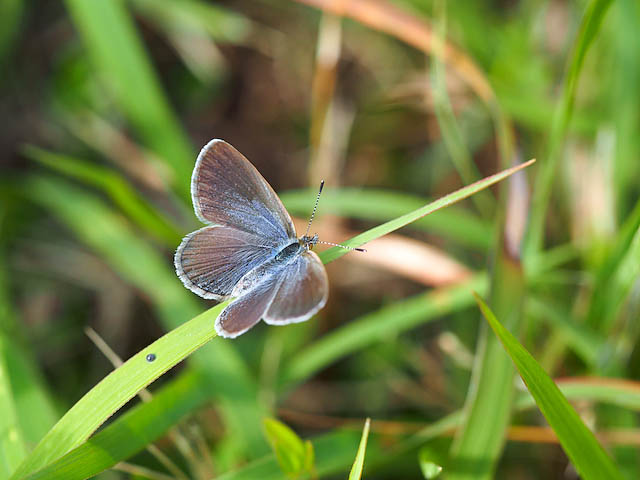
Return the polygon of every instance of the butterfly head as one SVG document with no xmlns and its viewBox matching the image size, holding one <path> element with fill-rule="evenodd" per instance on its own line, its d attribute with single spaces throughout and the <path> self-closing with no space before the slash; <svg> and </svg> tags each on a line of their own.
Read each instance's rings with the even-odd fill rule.
<svg viewBox="0 0 640 480">
<path fill-rule="evenodd" d="M 315 245 L 319 242 L 319 237 L 317 233 L 312 236 L 305 235 L 303 236 L 298 240 L 301 246 L 302 246 L 307 250 L 312 250 Z"/>
<path fill-rule="evenodd" d="M 349 250 L 354 250 L 364 252 L 367 250 L 360 248 L 350 247 L 330 242 L 324 242 L 319 240 L 318 234 L 314 234 L 313 236 L 309 236 L 308 234 L 318 206 L 319 199 L 323 189 L 324 184 L 324 180 L 322 180 L 320 186 L 316 199 L 316 200 L 305 234 L 298 240 L 300 245 L 304 247 L 306 251 L 312 250 L 315 245 L 319 243 L 334 246 L 340 247 Z"/>
</svg>

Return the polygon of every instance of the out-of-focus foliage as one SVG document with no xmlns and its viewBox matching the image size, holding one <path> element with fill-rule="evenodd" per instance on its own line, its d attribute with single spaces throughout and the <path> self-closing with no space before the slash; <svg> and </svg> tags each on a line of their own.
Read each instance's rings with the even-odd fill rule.
<svg viewBox="0 0 640 480">
<path fill-rule="evenodd" d="M 354 478 L 558 478 L 584 466 L 580 444 L 598 453 L 587 459 L 633 480 L 640 475 L 638 415 L 640 408 L 640 135 L 640 4 L 635 0 L 568 2 L 477 2 L 356 0 L 342 3 L 323 0 L 212 3 L 207 0 L 7 0 L 0 3 L 0 433 L 0 478 L 163 478 L 192 479 L 347 478 L 351 467 Z M 190 176 L 198 149 L 212 138 L 223 138 L 243 152 L 280 194 L 289 211 L 305 226 L 320 178 L 327 182 L 313 228 L 327 241 L 372 240 L 366 253 L 349 253 L 327 266 L 331 288 L 328 306 L 309 322 L 285 327 L 258 326 L 236 340 L 211 339 L 217 308 L 186 290 L 174 273 L 172 255 L 182 236 L 198 227 L 190 203 Z M 502 183 L 421 219 L 434 200 L 530 157 L 538 162 Z M 499 332 L 551 427 L 517 378 L 512 359 L 474 306 L 472 291 L 480 293 L 499 322 L 517 338 L 531 356 L 503 330 Z M 82 332 L 91 326 L 125 363 L 117 372 Z M 123 406 L 137 391 L 185 357 L 187 361 L 163 375 L 142 396 L 144 403 Z M 566 417 L 567 405 L 540 367 L 557 383 L 579 415 Z M 369 440 L 358 449 L 365 417 L 373 418 Z M 328 261 L 345 252 L 331 249 L 321 256 Z M 587 439 L 585 425 L 597 434 Z"/>
</svg>

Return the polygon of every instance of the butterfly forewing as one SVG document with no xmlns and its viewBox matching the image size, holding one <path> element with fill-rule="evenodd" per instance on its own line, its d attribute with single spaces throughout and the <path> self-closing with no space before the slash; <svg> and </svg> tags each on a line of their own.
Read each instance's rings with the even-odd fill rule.
<svg viewBox="0 0 640 480">
<path fill-rule="evenodd" d="M 186 236 L 176 252 L 175 257 L 175 265 L 178 275 L 186 287 L 195 293 L 205 298 L 221 300 L 229 296 L 233 288 L 246 273 L 265 262 L 276 254 L 278 250 L 267 238 L 225 226 L 208 226 Z"/>
<path fill-rule="evenodd" d="M 296 238 L 295 228 L 289 215 L 274 191 L 253 165 L 239 152 L 226 142 L 216 139 L 205 146 L 198 157 L 192 178 L 191 189 L 193 203 L 196 214 L 203 222 L 223 225 L 261 236 L 278 245 L 285 244 L 289 240 Z"/>
<path fill-rule="evenodd" d="M 281 271 L 279 286 L 272 303 L 263 318 L 266 323 L 280 325 L 305 321 L 322 308 L 326 303 L 328 295 L 328 281 L 326 271 L 318 256 L 314 252 L 306 251 L 298 256 Z"/>
</svg>

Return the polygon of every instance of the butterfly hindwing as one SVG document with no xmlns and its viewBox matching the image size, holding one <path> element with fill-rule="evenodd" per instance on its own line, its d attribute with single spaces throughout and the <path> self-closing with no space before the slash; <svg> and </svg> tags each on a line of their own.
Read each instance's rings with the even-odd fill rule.
<svg viewBox="0 0 640 480">
<path fill-rule="evenodd" d="M 318 256 L 313 251 L 305 251 L 299 255 L 279 273 L 280 283 L 272 303 L 263 318 L 266 323 L 276 325 L 282 325 L 300 322 L 307 320 L 325 305 L 328 297 L 328 280 L 325 268 Z"/>
<path fill-rule="evenodd" d="M 225 308 L 218 317 L 215 324 L 215 328 L 218 335 L 227 338 L 234 338 L 244 333 L 258 323 L 271 304 L 276 293 L 280 280 L 276 276 L 272 276 L 245 294 L 236 299 Z"/>
</svg>

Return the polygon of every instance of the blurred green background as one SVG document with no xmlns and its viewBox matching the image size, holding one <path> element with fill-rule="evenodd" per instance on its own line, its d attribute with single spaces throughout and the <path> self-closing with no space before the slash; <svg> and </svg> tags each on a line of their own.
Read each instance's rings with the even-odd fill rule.
<svg viewBox="0 0 640 480">
<path fill-rule="evenodd" d="M 328 306 L 307 323 L 279 328 L 260 325 L 233 342 L 218 339 L 153 384 L 150 390 L 173 400 L 171 418 L 151 449 L 124 458 L 99 478 L 292 478 L 274 458 L 261 418 L 277 417 L 304 439 L 314 439 L 314 478 L 345 478 L 355 456 L 365 416 L 373 418 L 364 479 L 423 479 L 420 458 L 444 466 L 443 478 L 576 478 L 576 474 L 538 410 L 525 406 L 525 390 L 508 357 L 481 318 L 470 291 L 479 291 L 502 321 L 561 386 L 628 479 L 640 477 L 640 348 L 640 42 L 640 5 L 637 0 L 563 2 L 330 1 L 80 0 L 1 0 L 0 15 L 0 410 L 8 413 L 0 425 L 6 459 L 21 460 L 74 403 L 112 370 L 112 364 L 84 332 L 90 327 L 122 360 L 213 305 L 186 290 L 174 273 L 172 256 L 183 235 L 198 227 L 189 198 L 190 176 L 198 150 L 212 138 L 223 138 L 247 156 L 279 194 L 293 216 L 306 223 L 320 178 L 327 182 L 314 227 L 325 241 L 341 241 L 519 161 L 537 157 L 537 164 L 510 180 L 371 243 L 366 254 L 350 254 L 328 266 L 331 288 Z M 7 479 L 16 466 L 8 461 L 0 470 Z"/>
</svg>

